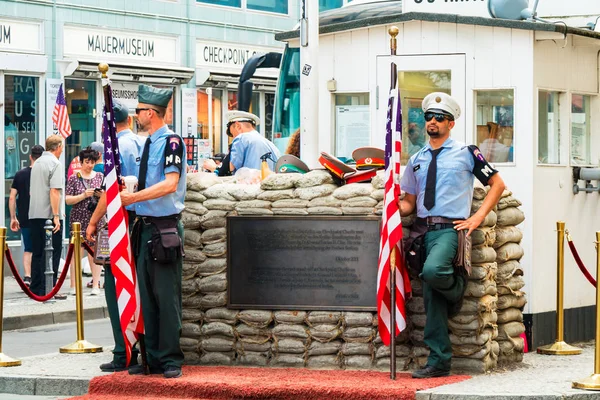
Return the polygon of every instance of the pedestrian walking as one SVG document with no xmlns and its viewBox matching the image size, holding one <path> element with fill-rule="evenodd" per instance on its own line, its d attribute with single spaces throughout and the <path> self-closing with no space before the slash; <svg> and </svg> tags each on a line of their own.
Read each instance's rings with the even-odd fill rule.
<svg viewBox="0 0 600 400">
<path fill-rule="evenodd" d="M 16 173 L 11 186 L 9 201 L 9 210 L 11 218 L 10 228 L 14 232 L 21 230 L 23 257 L 24 280 L 25 285 L 30 286 L 31 279 L 32 246 L 29 219 L 30 185 L 31 171 L 35 161 L 44 153 L 44 148 L 40 145 L 34 145 L 31 149 L 29 157 L 30 165 L 20 170 Z"/>
<path fill-rule="evenodd" d="M 151 373 L 163 373 L 166 378 L 176 378 L 182 376 L 183 353 L 180 346 L 182 307 L 181 289 L 183 252 L 183 227 L 179 217 L 183 209 L 186 186 L 185 149 L 181 137 L 169 129 L 164 120 L 165 113 L 172 95 L 172 90 L 140 85 L 138 91 L 137 119 L 142 129 L 150 135 L 145 142 L 140 163 L 138 191 L 133 194 L 125 190 L 120 193 L 123 206 L 134 204 L 137 216 L 132 235 L 145 329 L 145 339 L 147 358 Z M 134 366 L 129 369 L 130 375 L 144 372 L 142 366 Z"/>
<path fill-rule="evenodd" d="M 79 154 L 80 161 L 82 166 L 80 171 L 71 176 L 67 181 L 65 203 L 72 206 L 70 217 L 70 225 L 72 231 L 74 222 L 79 222 L 81 225 L 81 231 L 85 232 L 102 192 L 101 188 L 104 176 L 102 173 L 92 170 L 99 158 L 98 152 L 89 147 L 82 150 Z M 100 279 L 102 267 L 94 263 L 93 255 L 87 253 L 88 260 L 92 274 L 92 288 L 91 295 L 100 295 Z M 71 294 L 75 296 L 74 263 L 75 259 L 71 263 Z M 86 239 L 87 244 L 91 246 L 94 245 Z"/>
<path fill-rule="evenodd" d="M 416 207 L 417 213 L 416 227 L 424 229 L 425 259 L 420 276 L 423 283 L 423 292 L 427 317 L 424 332 L 424 342 L 431 349 L 426 366 L 414 372 L 412 378 L 426 378 L 449 375 L 452 350 L 448 332 L 448 318 L 458 313 L 461 307 L 466 283 L 462 269 L 455 268 L 454 260 L 459 250 L 459 232 L 468 236 L 479 226 L 501 196 L 505 185 L 498 172 L 489 165 L 477 147 L 473 145 L 467 146 L 451 138 L 451 131 L 462 110 L 454 98 L 444 93 L 437 92 L 427 95 L 422 103 L 426 130 L 430 138 L 429 143 L 409 159 L 400 185 L 406 194 L 400 202 L 401 216 L 411 215 Z M 483 183 L 491 187 L 481 207 L 474 215 L 470 216 L 471 203 L 473 195 L 473 175 Z"/>
<path fill-rule="evenodd" d="M 45 150 L 34 164 L 31 171 L 30 185 L 35 189 L 35 195 L 30 197 L 29 215 L 31 240 L 32 244 L 31 284 L 30 289 L 36 295 L 41 296 L 45 295 L 44 273 L 45 269 L 44 253 L 45 241 L 45 221 L 49 219 L 53 222 L 52 241 L 53 253 L 52 266 L 54 272 L 53 281 L 54 286 L 57 280 L 58 270 L 62 252 L 62 220 L 64 213 L 62 200 L 64 185 L 64 167 L 59 160 L 64 148 L 64 141 L 60 135 L 51 135 L 45 141 Z M 55 299 L 66 299 L 64 294 L 56 294 Z"/>
<path fill-rule="evenodd" d="M 127 106 L 113 99 L 113 115 L 116 127 L 122 176 L 138 176 L 143 142 L 131 129 L 133 119 L 129 114 Z M 115 344 L 113 351 L 113 360 L 100 365 L 100 369 L 105 372 L 115 372 L 127 369 L 125 344 L 121 327 L 114 276 L 109 264 L 105 266 L 105 296 Z M 106 197 L 104 193 L 86 229 L 86 238 L 90 241 L 94 241 L 99 222 L 106 213 Z M 127 209 L 130 228 L 135 220 L 135 205 L 128 205 Z M 137 364 L 138 351 L 133 347 L 131 361 L 132 366 Z"/>
</svg>

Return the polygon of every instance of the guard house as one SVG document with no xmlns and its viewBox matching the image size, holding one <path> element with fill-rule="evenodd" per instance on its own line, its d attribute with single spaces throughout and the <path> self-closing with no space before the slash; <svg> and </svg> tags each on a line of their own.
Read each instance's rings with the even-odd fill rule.
<svg viewBox="0 0 600 400">
<path fill-rule="evenodd" d="M 359 146 L 370 145 L 383 148 L 391 62 L 396 62 L 403 109 L 403 163 L 427 141 L 420 101 L 431 91 L 443 91 L 455 97 L 464 111 L 452 133 L 454 139 L 479 146 L 486 157 L 501 173 L 509 188 L 521 202 L 526 218 L 521 225 L 525 255 L 522 260 L 528 302 L 524 311 L 534 346 L 554 342 L 556 311 L 556 221 L 564 221 L 588 269 L 594 272 L 596 256 L 594 245 L 596 231 L 600 230 L 599 181 L 588 182 L 593 191 L 575 193 L 574 185 L 584 188 L 586 181 L 573 181 L 574 169 L 599 168 L 600 157 L 599 92 L 600 34 L 588 29 L 571 28 L 563 24 L 494 19 L 488 16 L 469 16 L 403 10 L 403 1 L 352 5 L 320 14 L 318 99 L 319 103 L 318 151 L 327 151 L 339 157 Z M 571 342 L 593 338 L 593 326 L 582 321 L 594 321 L 595 289 L 580 272 L 567 248 L 565 255 L 565 340 Z M 299 30 L 276 35 L 291 48 L 300 47 Z M 390 56 L 390 36 L 387 30 L 392 26 L 399 27 L 397 56 Z M 473 3 L 453 3 L 456 9 Z"/>
</svg>

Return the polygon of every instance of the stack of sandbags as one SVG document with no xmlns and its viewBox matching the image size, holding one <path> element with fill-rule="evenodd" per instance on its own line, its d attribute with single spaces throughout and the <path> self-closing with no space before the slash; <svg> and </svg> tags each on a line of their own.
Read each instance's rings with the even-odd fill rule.
<svg viewBox="0 0 600 400">
<path fill-rule="evenodd" d="M 497 271 L 496 252 L 492 246 L 495 240 L 494 227 L 496 220 L 495 209 L 489 212 L 481 226 L 472 233 L 472 251 L 471 255 L 472 269 L 471 274 L 467 277 L 464 302 L 459 314 L 449 320 L 450 337 L 453 350 L 453 356 L 452 365 L 454 369 L 477 372 L 484 372 L 495 368 L 497 363 L 498 345 L 494 340 L 497 333 L 496 328 L 497 316 L 496 312 L 497 290 L 495 280 Z M 487 194 L 487 189 L 480 185 L 476 185 L 471 210 L 471 216 L 480 208 Z"/>
<path fill-rule="evenodd" d="M 424 342 L 424 331 L 426 320 L 425 306 L 423 296 L 422 281 L 416 276 L 411 276 L 412 297 L 406 303 L 408 314 L 409 325 L 408 334 L 411 346 L 407 355 L 408 356 L 406 366 L 415 369 L 421 368 L 426 365 L 429 349 Z M 406 350 L 402 349 L 401 353 Z M 395 353 L 398 355 L 398 351 Z"/>
<path fill-rule="evenodd" d="M 526 303 L 525 293 L 521 290 L 524 286 L 523 271 L 519 262 L 523 255 L 523 249 L 520 245 L 523 236 L 521 230 L 515 226 L 524 221 L 524 213 L 518 208 L 521 204 L 519 200 L 513 197 L 511 191 L 505 190 L 498 204 L 498 220 L 496 228 L 496 239 L 494 244 L 497 254 L 498 271 L 496 279 L 498 291 L 498 342 L 500 347 L 499 362 L 504 363 L 522 362 L 524 347 L 524 340 L 520 335 L 526 330 L 523 321 L 523 308 Z"/>
<path fill-rule="evenodd" d="M 342 315 L 343 328 L 341 354 L 343 358 L 343 364 L 346 368 L 355 369 L 368 369 L 372 368 L 374 356 L 374 351 L 373 340 L 377 333 L 373 320 L 374 318 L 373 314 L 369 312 L 344 312 Z"/>
<path fill-rule="evenodd" d="M 342 335 L 342 312 L 316 311 L 310 311 L 307 316 L 306 323 L 308 326 L 308 333 L 312 343 L 307 347 L 306 360 L 306 366 L 316 368 L 338 368 L 342 363 L 341 354 L 342 342 L 340 339 Z"/>
<path fill-rule="evenodd" d="M 269 363 L 271 358 L 272 334 L 270 327 L 274 317 L 272 311 L 262 310 L 242 310 L 237 315 L 238 324 L 234 328 L 236 339 L 236 348 L 237 360 L 238 364 L 265 366 Z"/>
<path fill-rule="evenodd" d="M 274 311 L 275 326 L 272 330 L 273 343 L 271 348 L 272 350 L 272 356 L 271 365 L 287 367 L 301 367 L 305 365 L 305 358 L 307 349 L 311 342 L 307 331 L 307 327 L 305 323 L 307 312 L 303 311 Z"/>
</svg>

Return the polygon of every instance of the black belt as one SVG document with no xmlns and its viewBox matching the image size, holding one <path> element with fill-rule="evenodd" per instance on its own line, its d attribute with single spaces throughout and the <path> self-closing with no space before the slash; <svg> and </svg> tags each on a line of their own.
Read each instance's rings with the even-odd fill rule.
<svg viewBox="0 0 600 400">
<path fill-rule="evenodd" d="M 173 220 L 175 220 L 179 221 L 181 217 L 181 214 L 175 214 L 171 215 L 158 217 L 150 216 L 144 216 L 138 215 L 136 220 L 140 220 L 145 223 L 144 224 L 148 225 L 156 221 Z"/>
<path fill-rule="evenodd" d="M 433 231 L 445 229 L 453 229 L 456 225 L 452 222 L 456 219 L 450 219 L 445 217 L 432 216 L 425 218 L 417 218 L 416 223 L 420 225 L 427 226 L 427 231 Z"/>
</svg>

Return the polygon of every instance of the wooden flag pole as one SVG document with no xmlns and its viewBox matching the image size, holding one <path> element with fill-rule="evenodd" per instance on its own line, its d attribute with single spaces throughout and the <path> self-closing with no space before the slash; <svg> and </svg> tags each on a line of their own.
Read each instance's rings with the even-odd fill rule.
<svg viewBox="0 0 600 400">
<path fill-rule="evenodd" d="M 396 314 L 396 264 L 397 250 L 395 245 L 391 250 L 390 259 L 390 290 L 391 294 L 390 327 L 390 379 L 395 380 L 396 378 Z M 395 26 L 388 28 L 388 32 L 391 37 L 390 41 L 391 53 L 392 57 L 396 55 L 397 43 L 396 37 L 400 30 Z M 397 73 L 395 63 L 391 62 L 391 76 L 390 87 L 392 91 L 396 87 Z"/>
</svg>

